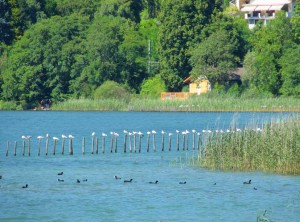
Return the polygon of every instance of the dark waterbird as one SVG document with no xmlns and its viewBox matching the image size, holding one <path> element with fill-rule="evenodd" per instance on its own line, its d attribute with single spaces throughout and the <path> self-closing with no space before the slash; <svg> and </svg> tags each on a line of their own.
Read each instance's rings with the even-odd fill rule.
<svg viewBox="0 0 300 222">
<path fill-rule="evenodd" d="M 179 182 L 179 184 L 186 184 L 186 181 L 182 182 Z"/>
<path fill-rule="evenodd" d="M 157 184 L 158 182 L 158 180 L 157 180 L 154 182 L 150 181 L 149 184 Z"/>
<path fill-rule="evenodd" d="M 129 179 L 131 180 L 124 180 L 124 183 L 131 183 L 133 179 Z"/>
<path fill-rule="evenodd" d="M 243 184 L 251 184 L 251 180 L 243 182 Z"/>
<path fill-rule="evenodd" d="M 77 179 L 77 183 L 80 183 L 80 181 L 81 180 Z"/>
<path fill-rule="evenodd" d="M 87 179 L 83 179 L 83 182 L 87 182 Z"/>
<path fill-rule="evenodd" d="M 61 172 L 56 175 L 63 175 L 63 172 Z"/>
<path fill-rule="evenodd" d="M 64 182 L 64 180 L 62 179 L 58 179 L 58 182 Z"/>
<path fill-rule="evenodd" d="M 257 188 L 255 187 L 252 189 L 257 190 Z"/>
<path fill-rule="evenodd" d="M 116 179 L 121 179 L 121 177 L 115 176 L 113 177 Z"/>
<path fill-rule="evenodd" d="M 22 188 L 28 188 L 28 184 L 24 185 L 26 186 L 22 186 Z"/>
<path fill-rule="evenodd" d="M 0 179 L 2 179 L 2 175 L 0 175 Z"/>
</svg>

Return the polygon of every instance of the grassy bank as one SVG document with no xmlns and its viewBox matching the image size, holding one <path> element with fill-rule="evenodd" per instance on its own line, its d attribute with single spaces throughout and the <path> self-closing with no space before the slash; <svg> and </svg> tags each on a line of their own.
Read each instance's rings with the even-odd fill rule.
<svg viewBox="0 0 300 222">
<path fill-rule="evenodd" d="M 232 111 L 269 112 L 269 111 L 276 112 L 288 111 L 295 112 L 300 112 L 300 99 L 291 98 L 287 98 L 249 99 L 219 97 L 215 98 L 203 97 L 193 97 L 186 100 L 167 100 L 163 101 L 159 99 L 139 98 L 133 98 L 129 101 L 112 99 L 100 100 L 82 99 L 74 100 L 70 100 L 53 105 L 52 110 L 81 110 L 104 111 L 112 110 L 113 111 L 180 111 L 203 112 L 216 111 L 220 112 L 227 111 Z"/>
<path fill-rule="evenodd" d="M 226 133 L 207 133 L 204 135 L 206 143 L 203 152 L 204 155 L 196 161 L 196 165 L 210 169 L 227 170 L 250 171 L 258 171 L 271 172 L 283 174 L 300 174 L 300 116 L 278 122 L 273 122 L 263 127 L 263 129 L 248 129 Z"/>
</svg>

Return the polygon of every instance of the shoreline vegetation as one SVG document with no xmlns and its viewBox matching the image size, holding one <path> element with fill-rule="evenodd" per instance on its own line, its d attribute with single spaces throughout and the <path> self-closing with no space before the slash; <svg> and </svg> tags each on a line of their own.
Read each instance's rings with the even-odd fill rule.
<svg viewBox="0 0 300 222">
<path fill-rule="evenodd" d="M 269 124 L 265 124 L 262 128 L 240 130 L 239 128 L 226 133 L 214 132 L 203 133 L 205 143 L 201 152 L 194 164 L 196 166 L 202 167 L 214 170 L 235 171 L 261 171 L 281 174 L 300 175 L 300 116 L 294 116 L 287 119 L 278 121 L 273 121 Z"/>
<path fill-rule="evenodd" d="M 73 99 L 53 105 L 52 110 L 61 111 L 138 111 L 170 112 L 223 112 L 300 112 L 300 99 L 292 98 L 278 98 L 256 99 L 228 98 L 227 97 L 211 98 L 203 96 L 199 98 L 192 97 L 186 100 L 165 100 L 146 98 L 134 98 L 129 100 L 111 99 L 91 100 L 93 99 Z"/>
</svg>

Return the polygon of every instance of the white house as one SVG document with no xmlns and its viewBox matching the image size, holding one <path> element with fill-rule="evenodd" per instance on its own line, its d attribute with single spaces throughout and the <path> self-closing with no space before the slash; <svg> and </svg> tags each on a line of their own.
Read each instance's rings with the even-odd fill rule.
<svg viewBox="0 0 300 222">
<path fill-rule="evenodd" d="M 258 21 L 262 21 L 265 25 L 271 20 L 275 18 L 276 12 L 283 10 L 286 12 L 286 17 L 291 17 L 296 3 L 296 0 L 235 0 L 237 1 L 233 2 L 240 11 L 245 12 L 245 18 L 248 22 L 249 28 L 253 28 Z"/>
</svg>

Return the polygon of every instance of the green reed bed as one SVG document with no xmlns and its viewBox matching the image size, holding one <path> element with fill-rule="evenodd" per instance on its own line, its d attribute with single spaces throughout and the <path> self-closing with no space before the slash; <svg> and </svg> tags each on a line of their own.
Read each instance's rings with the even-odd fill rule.
<svg viewBox="0 0 300 222">
<path fill-rule="evenodd" d="M 121 100 L 112 99 L 102 100 L 82 99 L 72 99 L 64 102 L 58 103 L 54 105 L 53 104 L 52 110 L 56 110 L 69 111 L 71 110 L 76 111 L 120 111 L 127 110 L 127 104 L 125 101 Z"/>
<path fill-rule="evenodd" d="M 300 117 L 298 116 L 283 121 L 273 122 L 267 125 L 264 125 L 263 129 L 247 129 L 239 131 L 233 131 L 226 133 L 203 133 L 204 141 L 202 153 L 197 160 L 196 165 L 203 167 L 212 169 L 225 170 L 254 171 L 256 170 L 268 172 L 273 172 L 283 174 L 300 174 Z"/>
<path fill-rule="evenodd" d="M 161 111 L 206 112 L 214 111 L 223 112 L 227 111 L 264 112 L 280 112 L 285 111 L 300 112 L 300 99 L 292 98 L 279 98 L 257 99 L 248 99 L 225 97 L 215 97 L 199 96 L 201 97 L 194 96 L 186 100 L 163 100 L 150 98 L 134 97 L 129 100 L 115 99 L 96 100 L 88 99 L 74 99 L 56 104 L 51 108 L 54 110 L 96 110 L 103 111 L 101 110 L 122 111 Z"/>
</svg>

